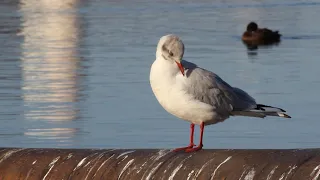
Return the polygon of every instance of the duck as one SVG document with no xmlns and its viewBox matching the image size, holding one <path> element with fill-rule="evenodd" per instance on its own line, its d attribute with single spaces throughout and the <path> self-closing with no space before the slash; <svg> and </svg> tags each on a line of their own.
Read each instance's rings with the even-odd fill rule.
<svg viewBox="0 0 320 180">
<path fill-rule="evenodd" d="M 279 31 L 273 31 L 267 28 L 259 28 L 256 22 L 250 22 L 247 26 L 247 28 L 245 32 L 243 33 L 242 37 L 242 41 L 247 44 L 262 45 L 271 44 L 280 42 L 281 33 L 280 35 Z"/>
</svg>

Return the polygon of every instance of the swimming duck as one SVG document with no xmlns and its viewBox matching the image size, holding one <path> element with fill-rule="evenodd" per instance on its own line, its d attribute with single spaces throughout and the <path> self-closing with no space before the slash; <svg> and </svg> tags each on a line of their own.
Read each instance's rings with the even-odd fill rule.
<svg viewBox="0 0 320 180">
<path fill-rule="evenodd" d="M 269 44 L 276 43 L 280 41 L 281 33 L 280 35 L 278 31 L 273 31 L 269 29 L 265 28 L 260 29 L 256 23 L 254 22 L 250 22 L 247 26 L 247 30 L 243 33 L 242 37 L 242 41 L 246 43 L 255 44 Z"/>
</svg>

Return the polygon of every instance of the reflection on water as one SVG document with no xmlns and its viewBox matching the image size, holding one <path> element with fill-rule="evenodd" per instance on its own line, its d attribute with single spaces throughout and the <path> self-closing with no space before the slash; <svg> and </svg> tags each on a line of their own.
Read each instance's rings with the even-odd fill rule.
<svg viewBox="0 0 320 180">
<path fill-rule="evenodd" d="M 247 53 L 249 57 L 250 58 L 251 58 L 258 55 L 258 52 L 259 48 L 262 49 L 267 49 L 279 46 L 280 42 L 269 44 L 263 45 L 259 45 L 255 44 L 245 43 L 244 42 L 242 43 L 246 46 L 247 50 Z"/>
<path fill-rule="evenodd" d="M 24 41 L 22 45 L 23 51 L 21 59 L 22 62 L 23 94 L 24 105 L 26 109 L 24 113 L 26 120 L 44 120 L 49 122 L 66 121 L 71 121 L 76 119 L 78 111 L 75 105 L 78 97 L 78 78 L 77 71 L 79 67 L 79 58 L 78 51 L 79 35 L 78 18 L 74 8 L 75 0 L 58 0 L 54 1 L 48 0 L 22 0 L 20 6 L 23 18 L 23 28 L 20 35 L 24 36 Z M 45 129 L 30 129 L 24 134 L 30 136 L 43 136 L 47 138 L 62 138 L 67 135 L 70 136 L 77 130 L 70 128 L 57 128 Z"/>
<path fill-rule="evenodd" d="M 72 136 L 76 131 L 76 129 L 70 128 L 53 128 L 47 129 L 43 128 L 45 129 L 30 129 L 26 132 L 24 134 L 28 136 L 34 136 L 40 139 L 57 139 L 55 138 L 64 139 L 70 139 Z"/>
</svg>

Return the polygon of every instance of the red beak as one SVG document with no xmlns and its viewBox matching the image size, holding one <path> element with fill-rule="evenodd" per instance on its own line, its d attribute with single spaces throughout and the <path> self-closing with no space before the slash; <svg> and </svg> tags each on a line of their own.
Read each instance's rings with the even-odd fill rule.
<svg viewBox="0 0 320 180">
<path fill-rule="evenodd" d="M 180 70 L 183 76 L 184 76 L 184 68 L 181 63 L 177 62 L 176 63 Z"/>
</svg>

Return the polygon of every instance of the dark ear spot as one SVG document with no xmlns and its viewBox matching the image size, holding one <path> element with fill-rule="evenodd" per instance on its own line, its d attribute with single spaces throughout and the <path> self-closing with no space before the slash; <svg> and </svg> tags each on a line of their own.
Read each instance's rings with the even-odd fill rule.
<svg viewBox="0 0 320 180">
<path fill-rule="evenodd" d="M 168 50 L 165 46 L 164 44 L 162 47 L 162 51 L 168 51 Z"/>
<path fill-rule="evenodd" d="M 162 50 L 168 52 L 169 56 L 173 56 L 173 53 L 169 50 L 167 49 L 165 45 L 163 45 L 162 48 Z"/>
</svg>

